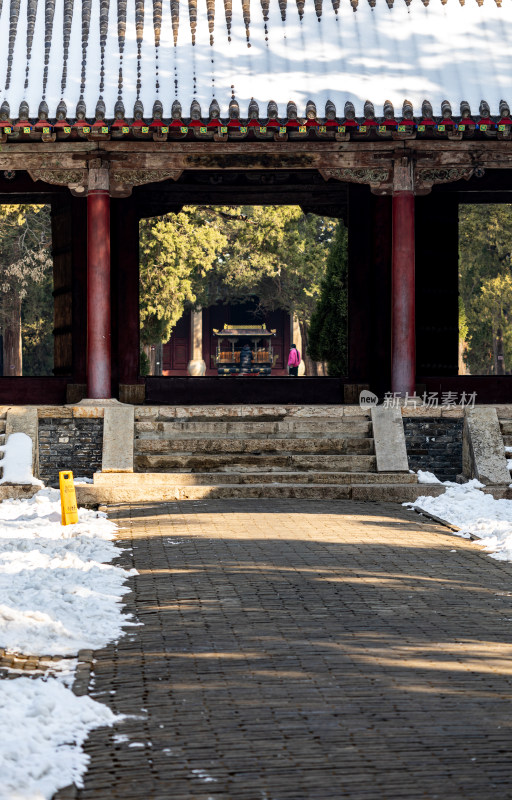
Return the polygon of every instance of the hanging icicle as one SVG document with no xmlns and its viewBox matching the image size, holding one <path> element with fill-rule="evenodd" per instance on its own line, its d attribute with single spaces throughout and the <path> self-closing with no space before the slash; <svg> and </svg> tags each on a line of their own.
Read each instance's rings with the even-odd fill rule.
<svg viewBox="0 0 512 800">
<path fill-rule="evenodd" d="M 28 80 L 30 63 L 33 40 L 37 10 L 38 0 L 28 0 L 27 5 L 27 26 L 26 49 L 26 57 L 25 80 L 24 88 L 28 89 Z"/>
<path fill-rule="evenodd" d="M 137 79 L 136 86 L 137 93 L 136 95 L 138 101 L 140 97 L 141 85 L 141 61 L 142 57 L 141 50 L 143 40 L 144 22 L 144 0 L 136 0 L 135 5 L 136 40 L 137 44 Z"/>
<path fill-rule="evenodd" d="M 13 55 L 17 32 L 17 28 L 19 19 L 20 7 L 20 0 L 10 0 L 10 15 L 9 34 L 8 53 L 7 68 L 5 88 L 7 90 L 9 89 L 10 85 L 12 71 Z"/>
<path fill-rule="evenodd" d="M 63 96 L 66 88 L 67 80 L 67 68 L 69 53 L 69 49 L 74 6 L 74 0 L 64 0 L 63 23 L 63 63 L 61 81 L 61 96 Z"/>
<path fill-rule="evenodd" d="M 232 0 L 224 0 L 224 6 L 226 23 L 228 35 L 228 41 L 231 41 L 231 34 L 232 12 Z"/>
<path fill-rule="evenodd" d="M 104 90 L 105 68 L 105 52 L 108 29 L 109 16 L 110 0 L 100 0 L 100 76 L 99 99 L 102 100 Z"/>
<path fill-rule="evenodd" d="M 210 44 L 213 45 L 214 39 L 213 35 L 214 31 L 215 6 L 215 0 L 206 0 L 208 25 L 210 36 Z"/>
<path fill-rule="evenodd" d="M 87 61 L 87 52 L 90 28 L 92 0 L 82 0 L 82 16 L 81 20 L 82 26 L 82 63 L 81 74 L 80 95 L 80 99 L 82 99 L 85 91 L 86 71 Z"/>
<path fill-rule="evenodd" d="M 55 0 L 45 0 L 45 52 L 44 61 L 43 84 L 43 91 L 42 96 L 44 100 L 46 96 L 50 53 L 52 44 L 53 28 L 55 9 Z"/>
<path fill-rule="evenodd" d="M 162 18 L 162 0 L 153 0 L 153 24 L 154 34 L 155 56 L 155 82 L 156 94 L 158 95 L 160 86 L 159 83 L 159 51 L 161 34 Z"/>
<path fill-rule="evenodd" d="M 250 45 L 249 41 L 250 37 L 250 20 L 251 22 L 250 13 L 250 0 L 242 0 L 243 18 L 246 30 L 246 38 L 249 47 Z"/>
<path fill-rule="evenodd" d="M 117 26 L 118 38 L 119 60 L 118 93 L 118 100 L 121 101 L 123 89 L 123 67 L 124 51 L 126 32 L 127 4 L 127 0 L 118 0 L 117 5 Z"/>
<path fill-rule="evenodd" d="M 178 37 L 179 27 L 179 0 L 171 0 L 171 16 L 173 35 L 174 46 L 176 46 Z"/>
<path fill-rule="evenodd" d="M 197 0 L 188 0 L 190 29 L 192 41 L 192 45 L 195 46 L 195 38 L 197 22 Z"/>
</svg>

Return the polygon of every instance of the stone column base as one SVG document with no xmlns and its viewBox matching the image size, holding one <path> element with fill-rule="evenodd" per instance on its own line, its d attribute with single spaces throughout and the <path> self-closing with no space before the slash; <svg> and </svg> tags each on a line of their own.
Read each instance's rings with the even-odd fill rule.
<svg viewBox="0 0 512 800">
<path fill-rule="evenodd" d="M 145 401 L 145 384 L 119 384 L 119 396 L 121 403 L 135 405 L 143 405 Z"/>
<path fill-rule="evenodd" d="M 202 359 L 198 359 L 196 360 L 190 360 L 187 367 L 187 370 L 190 376 L 198 377 L 199 376 L 204 376 L 206 373 L 206 362 Z"/>
</svg>

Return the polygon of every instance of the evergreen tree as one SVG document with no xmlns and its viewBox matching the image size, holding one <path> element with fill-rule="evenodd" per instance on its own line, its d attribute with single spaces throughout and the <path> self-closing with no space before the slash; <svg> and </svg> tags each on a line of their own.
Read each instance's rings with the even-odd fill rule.
<svg viewBox="0 0 512 800">
<path fill-rule="evenodd" d="M 226 242 L 211 220 L 205 218 L 192 207 L 179 213 L 143 220 L 140 227 L 141 341 L 145 346 L 167 341 L 175 324 L 181 317 L 186 306 L 196 303 L 194 282 L 212 268 Z"/>
<path fill-rule="evenodd" d="M 321 283 L 320 298 L 312 316 L 309 331 L 309 355 L 315 361 L 327 361 L 329 377 L 341 377 L 347 374 L 347 271 L 347 231 L 342 221 L 339 221 L 327 260 L 326 273 Z"/>
<path fill-rule="evenodd" d="M 459 287 L 462 317 L 459 322 L 459 337 L 465 360 L 471 374 L 509 374 L 512 367 L 512 279 L 510 273 L 512 265 L 512 205 L 482 205 L 461 205 L 459 213 Z"/>
<path fill-rule="evenodd" d="M 2 336 L 4 375 L 15 376 L 41 374 L 51 374 L 53 363 L 53 341 L 52 337 L 53 317 L 51 241 L 49 205 L 5 205 L 0 206 L 0 328 Z"/>
<path fill-rule="evenodd" d="M 54 344 L 53 331 L 54 319 L 53 308 L 54 302 L 53 293 L 53 276 L 50 264 L 50 267 L 40 282 L 32 282 L 22 303 L 21 314 L 23 372 L 23 376 L 49 376 L 53 374 L 54 358 Z"/>
<path fill-rule="evenodd" d="M 320 293 L 320 283 L 325 271 L 328 252 L 337 221 L 329 218 L 304 213 L 299 206 L 212 206 L 208 207 L 186 207 L 179 213 L 142 221 L 140 245 L 141 280 L 141 342 L 146 346 L 167 341 L 173 327 L 186 309 L 195 306 L 207 307 L 220 301 L 226 303 L 242 302 L 257 297 L 260 311 L 265 312 L 282 309 L 296 315 L 299 321 L 302 337 L 301 351 L 306 351 L 308 324 Z"/>
</svg>

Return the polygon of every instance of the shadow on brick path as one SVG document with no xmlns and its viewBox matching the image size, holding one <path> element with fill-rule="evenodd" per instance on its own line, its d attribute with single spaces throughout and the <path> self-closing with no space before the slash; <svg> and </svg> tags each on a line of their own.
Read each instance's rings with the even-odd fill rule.
<svg viewBox="0 0 512 800">
<path fill-rule="evenodd" d="M 121 555 L 118 563 L 139 569 L 126 602 L 142 626 L 129 629 L 126 638 L 98 652 L 91 694 L 117 712 L 137 715 L 112 729 L 93 731 L 85 747 L 92 760 L 81 791 L 61 790 L 54 799 L 123 800 L 411 800 L 503 800 L 512 798 L 510 699 L 512 694 L 512 564 L 497 562 L 470 543 L 396 505 L 332 501 L 211 501 L 113 506 L 108 513 L 120 526 Z"/>
</svg>

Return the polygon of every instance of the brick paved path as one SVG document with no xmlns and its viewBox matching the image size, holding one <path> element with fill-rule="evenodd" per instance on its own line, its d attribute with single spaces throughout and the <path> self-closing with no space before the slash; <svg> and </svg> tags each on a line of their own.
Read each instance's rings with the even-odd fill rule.
<svg viewBox="0 0 512 800">
<path fill-rule="evenodd" d="M 92 759 L 79 800 L 305 800 L 314 799 L 390 800 L 423 798 L 489 800 L 512 798 L 511 738 L 512 648 L 512 566 L 492 560 L 473 544 L 452 536 L 396 505 L 301 501 L 209 501 L 205 502 L 114 507 L 110 513 L 123 527 L 121 538 L 133 546 L 119 560 L 140 570 L 127 601 L 143 627 L 133 628 L 121 642 L 98 653 L 92 694 L 118 711 L 139 715 L 114 729 L 94 731 L 85 747 Z M 58 800 L 72 795 L 62 790 Z"/>
</svg>

